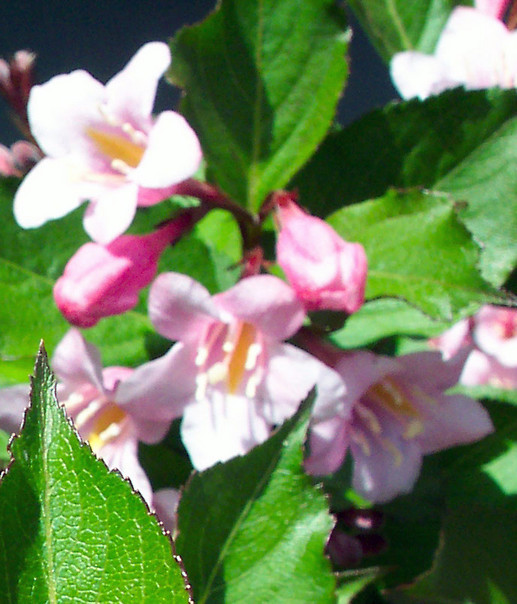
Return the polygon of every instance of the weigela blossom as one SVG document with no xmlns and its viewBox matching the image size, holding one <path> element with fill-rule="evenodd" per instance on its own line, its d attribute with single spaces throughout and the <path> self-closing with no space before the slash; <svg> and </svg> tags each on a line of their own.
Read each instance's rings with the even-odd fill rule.
<svg viewBox="0 0 517 604">
<path fill-rule="evenodd" d="M 170 401 L 177 417 L 183 414 L 181 429 L 182 438 L 194 466 L 199 470 L 244 453 L 268 438 L 272 427 L 292 415 L 317 381 L 323 394 L 314 409 L 316 415 L 325 416 L 327 401 L 343 397 L 344 388 L 338 376 L 304 351 L 282 342 L 298 330 L 304 319 L 303 306 L 289 286 L 272 275 L 261 275 L 245 278 L 228 290 L 213 296 L 200 284 L 187 276 L 175 273 L 164 273 L 157 278 L 151 287 L 149 298 L 150 318 L 159 333 L 177 342 L 166 355 L 135 371 L 134 379 L 161 393 L 163 398 Z"/>
<path fill-rule="evenodd" d="M 462 85 L 469 89 L 480 89 L 492 87 L 511 88 L 517 86 L 517 32 L 510 31 L 500 19 L 505 9 L 503 2 L 484 1 L 476 3 L 476 8 L 458 7 L 453 10 L 440 37 L 433 56 L 414 51 L 396 53 L 391 62 L 391 72 L 392 78 L 402 97 L 407 98 L 417 97 L 424 99 L 447 89 Z"/>
<path fill-rule="evenodd" d="M 325 221 L 304 212 L 287 194 L 279 198 L 277 205 L 277 215 L 280 228 L 277 239 L 276 254 L 278 263 L 284 271 L 291 285 L 308 311 L 321 310 L 325 309 L 353 313 L 363 305 L 367 273 L 367 257 L 361 244 L 345 242 Z"/>
<path fill-rule="evenodd" d="M 134 488 L 139 491 L 148 504 L 152 505 L 153 495 L 150 483 L 137 458 L 138 441 L 153 443 L 160 441 L 166 434 L 169 424 L 164 417 L 162 402 L 154 396 L 154 392 L 142 385 L 135 389 L 130 380 L 134 370 L 123 367 L 110 367 L 103 369 L 98 351 L 94 346 L 86 342 L 78 330 L 72 328 L 60 342 L 54 353 L 51 364 L 58 380 L 57 391 L 58 400 L 64 405 L 67 413 L 72 419 L 81 437 L 88 442 L 94 453 L 103 460 L 110 469 L 117 469 L 124 477 L 129 478 Z M 24 411 L 28 403 L 28 386 L 14 386 L 0 390 L 0 428 L 10 432 L 18 432 Z"/>
<path fill-rule="evenodd" d="M 82 246 L 67 263 L 63 275 L 57 280 L 53 291 L 56 304 L 64 316 L 71 324 L 85 328 L 95 325 L 101 318 L 122 313 L 132 309 L 138 302 L 140 290 L 148 285 L 155 276 L 159 259 L 165 248 L 176 240 L 192 226 L 194 212 L 187 211 L 154 232 L 144 236 L 132 235 L 122 235 L 106 246 L 91 242 Z"/>
<path fill-rule="evenodd" d="M 14 211 L 17 222 L 24 228 L 38 227 L 49 220 L 62 217 L 87 200 L 91 201 L 84 216 L 84 226 L 91 238 L 100 243 L 108 243 L 124 232 L 131 223 L 138 205 L 148 205 L 170 196 L 174 190 L 174 185 L 192 176 L 200 164 L 201 152 L 198 139 L 183 117 L 172 111 L 164 111 L 155 120 L 151 114 L 158 81 L 170 63 L 170 51 L 165 43 L 153 42 L 143 46 L 123 70 L 104 86 L 85 71 L 79 70 L 69 74 L 56 76 L 46 83 L 32 88 L 28 105 L 28 116 L 32 134 L 47 157 L 38 163 L 23 181 L 15 196 Z M 161 193 L 157 197 L 148 190 Z"/>
<path fill-rule="evenodd" d="M 310 436 L 310 455 L 306 461 L 306 470 L 317 475 L 332 473 L 340 467 L 349 451 L 354 461 L 352 485 L 359 494 L 374 502 L 384 502 L 411 490 L 419 474 L 423 455 L 480 439 L 492 431 L 493 427 L 486 410 L 476 401 L 460 394 L 443 394 L 446 390 L 456 384 L 461 370 L 462 362 L 445 363 L 438 352 L 415 353 L 395 358 L 379 356 L 365 350 L 352 353 L 336 352 L 333 366 L 347 385 L 347 397 L 352 407 L 351 419 L 345 420 L 338 413 L 333 417 L 313 424 Z"/>
<path fill-rule="evenodd" d="M 487 385 L 505 389 L 517 388 L 517 309 L 486 305 L 471 318 L 460 321 L 440 336 L 430 340 L 430 346 L 441 351 L 446 359 L 454 358 L 457 354 L 469 354 L 460 377 L 460 382 L 468 386 Z"/>
</svg>

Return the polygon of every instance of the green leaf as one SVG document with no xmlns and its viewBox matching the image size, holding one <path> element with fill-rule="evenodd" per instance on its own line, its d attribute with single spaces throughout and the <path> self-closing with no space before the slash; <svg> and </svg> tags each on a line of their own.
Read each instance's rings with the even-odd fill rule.
<svg viewBox="0 0 517 604">
<path fill-rule="evenodd" d="M 171 44 L 174 60 L 169 74 L 172 81 L 186 90 L 181 109 L 200 137 L 208 168 L 208 176 L 236 201 L 255 211 L 272 190 L 282 188 L 310 156 L 329 128 L 347 75 L 346 54 L 349 37 L 343 12 L 336 7 L 334 0 L 313 0 L 309 2 L 290 0 L 222 0 L 216 11 L 201 24 L 181 30 Z"/>
<path fill-rule="evenodd" d="M 438 457 L 441 461 L 441 471 L 435 473 L 442 478 L 446 498 L 445 514 L 440 545 L 430 572 L 426 573 L 412 586 L 394 594 L 389 601 L 398 602 L 473 602 L 477 604 L 512 603 L 517 600 L 517 582 L 515 578 L 515 560 L 517 556 L 517 476 L 515 469 L 517 462 L 517 406 L 495 403 L 488 406 L 495 425 L 495 432 L 477 443 L 445 452 Z"/>
<path fill-rule="evenodd" d="M 389 60 L 394 53 L 406 50 L 417 50 L 428 53 L 432 53 L 442 30 L 453 8 L 458 5 L 469 5 L 468 0 L 401 0 L 349 0 L 349 4 L 381 55 L 385 60 Z"/>
<path fill-rule="evenodd" d="M 348 204 L 382 195 L 391 186 L 403 188 L 417 186 L 449 193 L 457 199 L 466 202 L 466 207 L 460 216 L 483 249 L 481 260 L 482 273 L 487 280 L 497 286 L 502 284 L 517 263 L 517 173 L 513 168 L 517 160 L 517 93 L 513 90 L 466 91 L 457 89 L 421 102 L 417 100 L 389 105 L 381 110 L 373 112 L 343 131 L 329 136 L 307 166 L 291 184 L 300 190 L 301 203 L 321 215 Z"/>
<path fill-rule="evenodd" d="M 133 494 L 129 484 L 114 473 L 110 473 L 102 462 L 94 458 L 88 446 L 80 442 L 55 397 L 55 381 L 48 367 L 46 356 L 43 350 L 38 356 L 32 383 L 31 404 L 21 433 L 11 444 L 13 459 L 0 485 L 0 558 L 3 571 L 0 575 L 0 591 L 4 602 L 176 602 L 189 602 L 181 570 L 172 555 L 171 544 L 140 498 Z"/>
<path fill-rule="evenodd" d="M 342 348 L 349 349 L 364 347 L 378 340 L 397 335 L 430 337 L 438 335 L 445 331 L 451 325 L 434 320 L 417 309 L 398 299 L 383 298 L 365 303 L 359 310 L 348 318 L 343 328 L 331 334 L 331 340 Z"/>
<path fill-rule="evenodd" d="M 453 204 L 446 197 L 415 191 L 404 193 L 389 191 L 384 197 L 344 208 L 331 216 L 328 221 L 346 240 L 362 242 L 367 253 L 369 266 L 366 297 L 370 299 L 384 296 L 401 297 L 427 314 L 447 321 L 453 319 L 460 311 L 466 314 L 473 313 L 485 300 L 498 301 L 498 294 L 482 280 L 477 270 L 478 249 L 467 230 L 457 219 Z"/>
<path fill-rule="evenodd" d="M 379 574 L 379 569 L 373 568 L 375 569 L 368 568 L 370 569 L 362 569 L 346 571 L 338 575 L 339 586 L 337 590 L 337 604 L 351 604 L 354 600 L 355 596 L 361 592 L 366 587 L 378 578 Z"/>
<path fill-rule="evenodd" d="M 179 533 L 177 548 L 184 561 L 197 603 L 210 602 L 331 602 L 335 583 L 327 560 L 322 553 L 332 524 L 323 494 L 302 471 L 302 446 L 307 426 L 309 410 L 306 405 L 300 416 L 287 422 L 275 435 L 243 457 L 238 457 L 193 476 L 184 491 L 179 509 Z"/>
</svg>

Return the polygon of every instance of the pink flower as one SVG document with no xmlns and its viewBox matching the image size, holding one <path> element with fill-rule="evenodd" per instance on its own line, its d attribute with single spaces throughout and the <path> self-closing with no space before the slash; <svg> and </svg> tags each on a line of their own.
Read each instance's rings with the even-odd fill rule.
<svg viewBox="0 0 517 604">
<path fill-rule="evenodd" d="M 468 355 L 460 379 L 461 383 L 469 386 L 486 385 L 507 389 L 517 388 L 517 309 L 507 308 L 487 305 L 483 307 L 471 318 L 460 321 L 440 336 L 430 340 L 430 345 L 442 352 L 444 358 L 450 359 L 461 353 Z"/>
<path fill-rule="evenodd" d="M 276 250 L 278 262 L 305 308 L 310 311 L 326 309 L 351 313 L 357 311 L 363 303 L 367 272 L 367 258 L 363 247 L 359 244 L 346 242 L 325 221 L 305 213 L 286 193 L 277 203 L 279 230 Z"/>
<path fill-rule="evenodd" d="M 95 325 L 101 318 L 123 313 L 137 305 L 140 290 L 148 285 L 155 276 L 159 259 L 165 248 L 176 240 L 190 228 L 194 222 L 194 211 L 188 211 L 153 233 L 144 236 L 124 235 L 119 237 L 106 246 L 90 242 L 82 246 L 74 255 L 66 265 L 63 276 L 59 278 L 54 287 L 54 299 L 59 309 L 71 324 L 85 328 Z"/>
<path fill-rule="evenodd" d="M 272 427 L 292 415 L 317 381 L 323 392 L 328 392 L 315 407 L 316 415 L 325 415 L 327 400 L 335 400 L 343 386 L 337 375 L 307 353 L 281 341 L 297 332 L 304 319 L 303 307 L 290 287 L 272 275 L 262 275 L 246 278 L 227 291 L 213 296 L 200 284 L 185 275 L 167 272 L 159 276 L 151 287 L 149 299 L 150 317 L 158 332 L 177 342 L 166 355 L 135 371 L 134 380 L 163 393 L 163 400 L 169 400 L 177 418 L 183 413 L 181 434 L 194 466 L 199 470 L 245 452 L 268 438 Z"/>
<path fill-rule="evenodd" d="M 153 42 L 143 46 L 124 69 L 104 86 L 83 70 L 55 77 L 45 84 L 32 88 L 28 106 L 28 115 L 32 133 L 46 156 L 25 178 L 15 197 L 14 210 L 16 219 L 23 228 L 37 227 L 49 220 L 61 217 L 75 209 L 85 200 L 91 201 L 84 216 L 84 226 L 89 235 L 97 242 L 108 243 L 124 232 L 131 223 L 138 205 L 149 205 L 148 189 L 162 189 L 158 199 L 152 199 L 152 204 L 171 195 L 176 184 L 192 176 L 200 164 L 201 152 L 197 137 L 183 117 L 172 111 L 162 112 L 155 121 L 151 114 L 158 81 L 170 63 L 170 51 L 165 43 Z"/>
<path fill-rule="evenodd" d="M 333 472 L 339 468 L 349 450 L 354 461 L 352 484 L 356 491 L 371 501 L 384 502 L 411 490 L 419 474 L 423 455 L 480 439 L 492 431 L 493 427 L 488 414 L 478 402 L 465 396 L 443 394 L 446 390 L 457 383 L 462 364 L 455 362 L 444 363 L 439 353 L 428 352 L 405 355 L 397 358 L 378 356 L 365 350 L 352 353 L 336 353 L 333 366 L 347 386 L 347 398 L 352 407 L 351 419 L 347 420 L 339 413 L 329 419 L 313 422 L 310 438 L 310 455 L 306 461 L 306 471 L 319 475 Z"/>
<path fill-rule="evenodd" d="M 498 19 L 504 11 L 503 2 L 478 2 L 478 8 L 458 7 L 453 10 L 437 44 L 434 55 L 427 55 L 419 52 L 409 51 L 396 54 L 391 61 L 391 75 L 395 84 L 403 98 L 417 97 L 424 99 L 447 89 L 463 85 L 468 89 L 480 89 L 498 86 L 502 88 L 514 88 L 517 83 L 517 32 L 511 31 Z"/>
<path fill-rule="evenodd" d="M 63 404 L 82 438 L 87 440 L 94 453 L 103 460 L 110 469 L 116 469 L 124 476 L 130 479 L 134 488 L 138 490 L 148 503 L 152 504 L 152 490 L 148 479 L 137 458 L 138 441 L 153 443 L 160 441 L 165 435 L 169 427 L 161 401 L 151 389 L 142 384 L 135 388 L 130 380 L 134 370 L 123 367 L 110 367 L 103 369 L 97 349 L 85 341 L 78 330 L 72 328 L 60 342 L 53 355 L 52 366 L 58 380 L 57 393 L 59 401 Z M 0 390 L 0 425 L 2 429 L 15 432 L 19 430 L 24 408 L 28 402 L 28 388 L 23 385 Z"/>
</svg>

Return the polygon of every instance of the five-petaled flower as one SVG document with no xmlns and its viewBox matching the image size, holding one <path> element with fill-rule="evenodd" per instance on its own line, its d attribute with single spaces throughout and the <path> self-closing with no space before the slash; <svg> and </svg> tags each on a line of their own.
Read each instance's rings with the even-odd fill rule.
<svg viewBox="0 0 517 604">
<path fill-rule="evenodd" d="M 333 417 L 313 424 L 310 437 L 310 455 L 306 461 L 306 468 L 310 473 L 321 475 L 334 472 L 340 467 L 349 450 L 354 462 L 352 485 L 363 497 L 376 502 L 384 502 L 411 490 L 419 474 L 423 455 L 480 439 L 492 431 L 493 427 L 487 412 L 477 401 L 460 394 L 444 394 L 445 391 L 456 384 L 463 364 L 459 359 L 445 363 L 438 352 L 414 353 L 395 358 L 379 356 L 367 351 L 347 353 L 336 350 L 332 365 L 346 383 L 348 401 L 352 407 L 351 419 L 344 418 L 338 413 Z"/>
<path fill-rule="evenodd" d="M 433 55 L 429 55 L 415 51 L 407 51 L 395 54 L 391 62 L 391 72 L 392 78 L 402 97 L 407 98 L 417 97 L 423 99 L 451 88 L 463 85 L 468 89 L 480 89 L 498 86 L 504 88 L 514 88 L 517 84 L 517 32 L 510 31 L 500 19 L 503 15 L 506 3 L 501 1 L 478 0 L 475 8 L 457 7 L 453 10 L 440 37 Z"/>
<path fill-rule="evenodd" d="M 62 217 L 87 200 L 91 201 L 84 215 L 84 226 L 91 238 L 100 243 L 108 243 L 124 232 L 131 223 L 138 206 L 156 203 L 174 193 L 174 185 L 192 176 L 200 165 L 201 149 L 196 135 L 182 116 L 172 111 L 164 111 L 155 120 L 151 114 L 158 81 L 170 63 L 170 51 L 165 43 L 153 42 L 143 46 L 123 70 L 104 86 L 85 71 L 80 70 L 53 78 L 45 84 L 32 88 L 28 105 L 28 116 L 32 134 L 47 157 L 40 161 L 24 179 L 15 197 L 14 210 L 16 219 L 23 228 L 37 227 L 49 220 Z"/>
<path fill-rule="evenodd" d="M 72 328 L 60 342 L 54 353 L 51 365 L 58 379 L 57 392 L 58 399 L 65 407 L 67 413 L 72 419 L 81 437 L 88 442 L 93 451 L 102 459 L 110 469 L 117 469 L 124 477 L 129 478 L 134 488 L 139 491 L 148 504 L 152 505 L 153 495 L 150 483 L 137 458 L 138 442 L 154 443 L 159 441 L 165 436 L 170 424 L 165 416 L 162 401 L 156 398 L 155 393 L 144 384 L 134 384 L 132 377 L 134 370 L 126 367 L 109 367 L 103 369 L 98 351 L 94 346 L 86 342 L 78 330 Z M 14 433 L 19 430 L 25 408 L 28 404 L 29 387 L 24 385 L 0 389 L 0 428 Z"/>
<path fill-rule="evenodd" d="M 272 427 L 291 416 L 316 383 L 323 394 L 316 402 L 314 412 L 316 416 L 326 414 L 326 400 L 337 400 L 345 388 L 336 374 L 306 352 L 283 342 L 298 330 L 305 316 L 302 304 L 288 285 L 272 275 L 261 275 L 245 278 L 227 291 L 213 296 L 200 284 L 187 276 L 174 273 L 163 273 L 157 278 L 151 287 L 149 299 L 150 317 L 158 332 L 177 342 L 166 355 L 136 370 L 133 378 L 161 393 L 164 400 L 169 399 L 177 417 L 183 415 L 181 435 L 194 466 L 199 470 L 245 452 L 268 438 Z"/>
</svg>

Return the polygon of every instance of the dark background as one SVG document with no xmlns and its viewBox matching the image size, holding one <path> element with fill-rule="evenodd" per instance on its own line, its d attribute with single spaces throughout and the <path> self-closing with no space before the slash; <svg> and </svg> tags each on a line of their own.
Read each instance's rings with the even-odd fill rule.
<svg viewBox="0 0 517 604">
<path fill-rule="evenodd" d="M 104 83 L 122 68 L 138 48 L 148 41 L 159 40 L 166 41 L 182 25 L 198 22 L 215 6 L 215 0 L 103 0 L 77 0 L 44 2 L 40 0 L 0 0 L 0 56 L 7 58 L 19 49 L 29 49 L 38 54 L 36 69 L 39 82 L 44 82 L 55 75 L 83 68 Z M 355 21 L 351 20 L 354 33 L 350 51 L 351 75 L 339 107 L 339 122 L 346 124 L 373 107 L 381 106 L 397 95 L 391 84 L 387 69 L 375 52 Z M 0 142 L 10 144 L 20 137 L 11 124 L 5 104 L 0 98 Z M 157 111 L 176 106 L 178 91 L 162 83 L 156 107 Z"/>
</svg>

